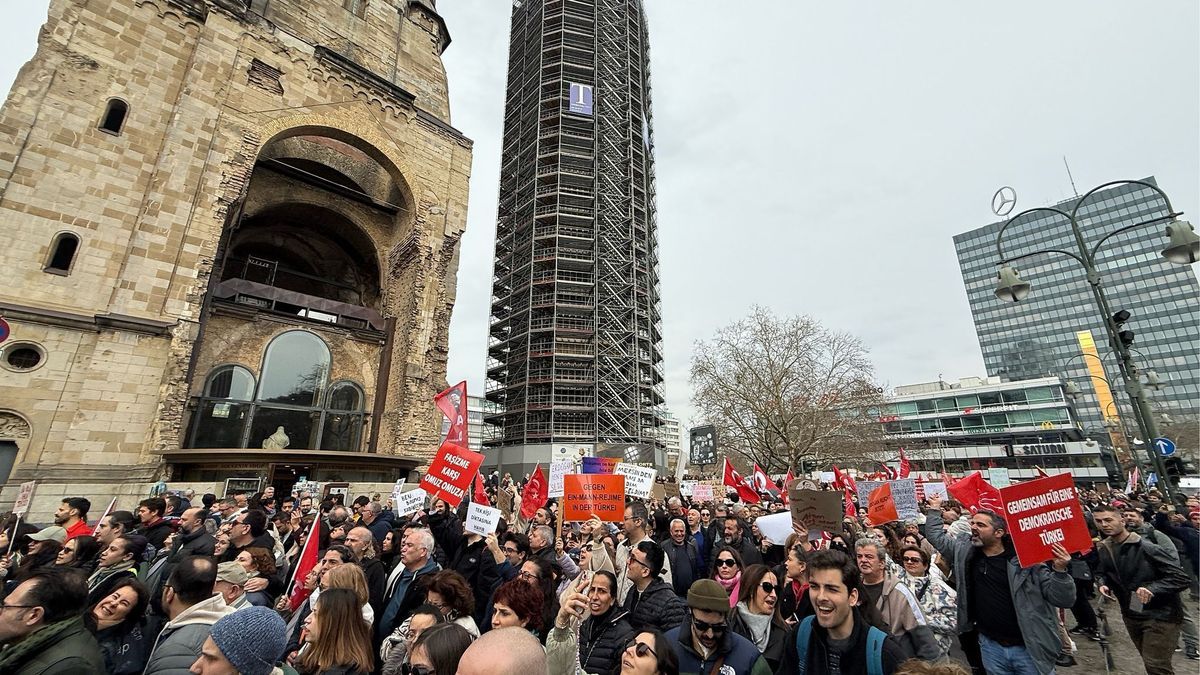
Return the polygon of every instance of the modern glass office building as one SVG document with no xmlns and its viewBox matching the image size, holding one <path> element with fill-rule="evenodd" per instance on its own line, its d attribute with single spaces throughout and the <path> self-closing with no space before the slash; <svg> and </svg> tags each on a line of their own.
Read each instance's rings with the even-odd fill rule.
<svg viewBox="0 0 1200 675">
<path fill-rule="evenodd" d="M 1098 432 L 1107 418 L 1110 427 L 1136 430 L 1102 318 L 1080 263 L 1062 254 L 1045 254 L 1014 263 L 1023 278 L 1034 286 L 1029 296 L 1017 304 L 1002 301 L 995 296 L 998 255 L 995 241 L 1003 220 L 953 237 L 988 376 L 1010 381 L 1056 375 L 1071 381 L 1082 390 L 1076 402 L 1082 428 Z M 1124 309 L 1132 315 L 1124 327 L 1136 333 L 1132 346 L 1137 364 L 1143 372 L 1153 370 L 1161 377 L 1161 387 L 1151 393 L 1151 406 L 1157 414 L 1168 413 L 1179 421 L 1196 417 L 1200 404 L 1200 292 L 1194 268 L 1171 263 L 1159 254 L 1166 242 L 1163 225 L 1140 228 L 1111 237 L 1099 250 L 1096 261 L 1113 312 Z M 1157 193 L 1145 186 L 1129 183 L 1095 193 L 1080 210 L 1082 231 L 1089 248 L 1112 231 L 1165 214 L 1163 203 Z M 1024 217 L 1004 233 L 1004 255 L 1010 258 L 1037 250 L 1060 248 L 1073 252 L 1078 250 L 1067 220 L 1047 212 Z M 1075 198 L 1055 205 L 1068 213 L 1076 202 Z M 1143 181 L 1156 184 L 1153 176 Z"/>
</svg>

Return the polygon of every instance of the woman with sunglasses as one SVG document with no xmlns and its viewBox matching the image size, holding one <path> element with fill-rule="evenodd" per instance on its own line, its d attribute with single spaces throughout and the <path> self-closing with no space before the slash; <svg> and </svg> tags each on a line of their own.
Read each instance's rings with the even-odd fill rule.
<svg viewBox="0 0 1200 675">
<path fill-rule="evenodd" d="M 747 567 L 743 574 L 738 601 L 729 619 L 730 630 L 752 642 L 767 661 L 772 671 L 779 667 L 787 641 L 790 635 L 790 629 L 780 616 L 778 611 L 778 596 L 779 586 L 775 574 L 765 565 L 755 564 Z"/>
<path fill-rule="evenodd" d="M 928 553 L 918 546 L 906 546 L 899 552 L 902 569 L 897 576 L 913 593 L 937 642 L 943 653 L 947 653 L 954 642 L 957 631 L 957 602 L 956 591 L 947 584 L 936 567 L 931 567 L 931 561 Z"/>
<path fill-rule="evenodd" d="M 62 566 L 66 566 L 79 569 L 89 575 L 94 571 L 98 563 L 97 559 L 101 546 L 100 542 L 94 537 L 90 535 L 81 535 L 67 541 L 57 555 L 56 564 Z"/>
<path fill-rule="evenodd" d="M 720 546 L 715 557 L 712 578 L 723 587 L 730 597 L 730 607 L 735 606 L 740 592 L 740 583 L 743 571 L 743 566 L 741 556 L 734 548 L 727 546 Z"/>
<path fill-rule="evenodd" d="M 471 644 L 473 639 L 469 632 L 460 625 L 450 623 L 433 626 L 423 631 L 413 644 L 409 662 L 400 668 L 402 675 L 455 675 L 462 655 Z"/>
<path fill-rule="evenodd" d="M 671 645 L 661 632 L 653 630 L 645 630 L 636 635 L 621 654 L 620 675 L 679 675 L 678 660 Z"/>
</svg>

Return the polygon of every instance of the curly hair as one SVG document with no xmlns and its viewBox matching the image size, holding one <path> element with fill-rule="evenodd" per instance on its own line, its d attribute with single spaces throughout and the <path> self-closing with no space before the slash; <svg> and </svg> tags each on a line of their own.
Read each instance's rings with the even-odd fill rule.
<svg viewBox="0 0 1200 675">
<path fill-rule="evenodd" d="M 536 586 L 516 578 L 504 583 L 495 592 L 493 598 L 493 604 L 503 604 L 515 613 L 520 621 L 531 631 L 540 631 L 542 627 L 542 620 L 543 592 Z"/>
<path fill-rule="evenodd" d="M 459 617 L 472 615 L 475 608 L 475 601 L 473 592 L 464 576 L 455 570 L 443 570 L 430 576 L 426 588 L 426 592 L 437 593 L 445 603 L 445 612 L 448 620 L 453 620 Z"/>
<path fill-rule="evenodd" d="M 247 553 L 251 556 L 253 566 L 260 576 L 267 577 L 274 575 L 277 570 L 272 552 L 265 548 L 261 547 L 251 547 L 243 550 Z"/>
</svg>

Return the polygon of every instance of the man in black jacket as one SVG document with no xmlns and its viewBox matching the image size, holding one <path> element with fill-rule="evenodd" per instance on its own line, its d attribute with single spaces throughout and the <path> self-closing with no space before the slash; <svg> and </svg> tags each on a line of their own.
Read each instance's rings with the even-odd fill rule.
<svg viewBox="0 0 1200 675">
<path fill-rule="evenodd" d="M 376 557 L 374 538 L 370 529 L 364 526 L 358 526 L 351 529 L 347 534 L 345 544 L 353 552 L 357 562 L 364 573 L 369 597 L 369 603 L 376 615 L 381 612 L 385 592 L 388 573 L 383 563 Z"/>
<path fill-rule="evenodd" d="M 1119 512 L 1109 505 L 1099 505 L 1093 511 L 1094 522 L 1098 530 L 1106 537 L 1098 546 L 1098 563 L 1096 574 L 1100 581 L 1100 594 L 1117 600 L 1121 608 L 1122 617 L 1131 639 L 1141 655 L 1148 675 L 1173 675 L 1172 656 L 1178 640 L 1183 615 L 1180 595 L 1188 585 L 1188 578 L 1182 567 L 1174 563 L 1164 549 L 1127 530 Z"/>
<path fill-rule="evenodd" d="M 670 536 L 661 543 L 673 573 L 672 578 L 672 583 L 675 594 L 681 598 L 686 598 L 687 592 L 694 580 L 701 578 L 699 555 L 695 542 L 689 538 L 686 523 L 682 518 L 673 518 L 669 525 Z"/>
<path fill-rule="evenodd" d="M 156 497 L 140 500 L 136 514 L 140 522 L 137 533 L 145 537 L 150 545 L 156 550 L 161 549 L 167 536 L 174 531 L 173 525 L 162 517 L 167 507 L 164 499 Z"/>
<path fill-rule="evenodd" d="M 640 542 L 630 550 L 627 565 L 627 578 L 633 582 L 622 607 L 629 612 L 628 622 L 638 631 L 653 629 L 666 632 L 680 625 L 686 613 L 686 606 L 683 600 L 675 594 L 673 588 L 662 579 L 665 554 L 659 545 L 647 539 Z"/>
</svg>

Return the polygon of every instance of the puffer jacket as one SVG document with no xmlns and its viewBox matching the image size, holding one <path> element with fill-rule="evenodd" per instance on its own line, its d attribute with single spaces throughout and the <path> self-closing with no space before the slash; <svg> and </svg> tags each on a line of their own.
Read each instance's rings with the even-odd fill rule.
<svg viewBox="0 0 1200 675">
<path fill-rule="evenodd" d="M 1123 616 L 1138 619 L 1148 619 L 1180 624 L 1183 615 L 1180 592 L 1189 586 L 1189 579 L 1184 569 L 1174 562 L 1163 547 L 1153 544 L 1132 531 L 1120 545 L 1108 538 L 1098 544 L 1099 558 L 1096 575 L 1118 600 Z M 1141 587 L 1147 588 L 1154 595 L 1139 612 L 1130 608 L 1131 594 Z"/>
<path fill-rule="evenodd" d="M 654 578 L 645 590 L 639 593 L 636 587 L 631 587 L 622 608 L 629 613 L 628 622 L 637 631 L 652 628 L 664 632 L 680 625 L 687 611 L 685 602 L 675 594 L 673 588 L 660 578 Z"/>
<path fill-rule="evenodd" d="M 1059 572 L 1045 563 L 1022 569 L 1015 555 L 1011 558 L 1008 568 L 1009 585 L 1025 645 L 1040 675 L 1047 675 L 1054 671 L 1056 658 L 1061 652 L 1061 642 L 1058 631 L 1058 608 L 1069 608 L 1074 605 L 1076 590 L 1074 579 L 1066 572 Z M 973 557 L 980 554 L 967 538 L 952 537 L 943 532 L 941 510 L 931 508 L 927 513 L 926 530 L 928 539 L 944 556 L 953 561 L 953 570 L 958 598 L 958 630 L 960 634 L 974 630 L 975 624 L 971 619 L 968 588 L 969 566 Z"/>
<path fill-rule="evenodd" d="M 580 627 L 578 637 L 573 630 L 563 630 L 556 627 L 552 628 L 547 636 L 546 647 L 548 672 L 557 675 L 576 673 L 607 675 L 620 671 L 620 655 L 636 634 L 626 619 L 628 613 L 618 607 L 613 607 L 606 615 L 588 618 Z"/>
<path fill-rule="evenodd" d="M 881 617 L 888 623 L 887 632 L 895 637 L 917 657 L 929 661 L 934 661 L 944 655 L 913 592 L 895 575 L 887 573 L 882 584 L 881 595 L 876 605 Z"/>
<path fill-rule="evenodd" d="M 151 652 L 145 671 L 145 675 L 188 675 L 191 666 L 198 657 L 203 644 L 217 620 L 235 611 L 226 605 L 222 595 L 218 593 L 203 601 L 186 609 L 173 619 L 165 624 Z"/>
<path fill-rule="evenodd" d="M 721 674 L 731 672 L 737 675 L 771 675 L 771 670 L 766 660 L 749 640 L 730 631 L 726 631 L 721 642 L 712 654 L 706 659 L 693 644 L 690 619 L 684 618 L 686 622 L 666 633 L 665 638 L 672 648 L 678 660 L 680 675 L 710 675 L 719 659 L 722 663 Z"/>
</svg>

